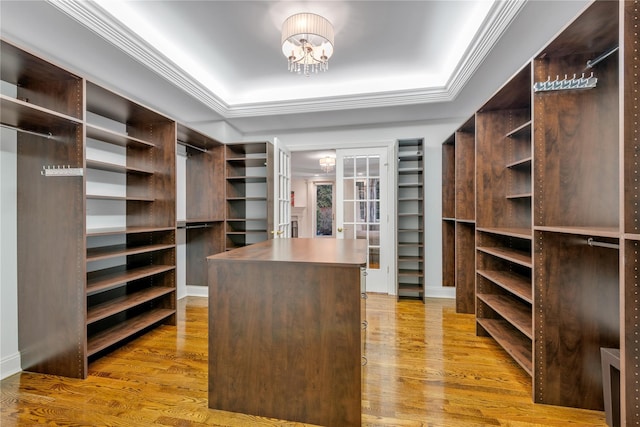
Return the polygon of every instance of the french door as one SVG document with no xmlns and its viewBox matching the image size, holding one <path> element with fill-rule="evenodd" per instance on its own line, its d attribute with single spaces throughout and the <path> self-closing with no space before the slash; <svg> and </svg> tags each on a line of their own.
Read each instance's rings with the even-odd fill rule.
<svg viewBox="0 0 640 427">
<path fill-rule="evenodd" d="M 291 229 L 290 225 L 291 215 L 291 174 L 290 153 L 275 137 L 274 144 L 274 201 L 273 205 L 274 213 L 274 228 L 271 232 L 273 238 L 282 238 L 291 237 Z"/>
<path fill-rule="evenodd" d="M 390 279 L 390 261 L 393 256 L 393 244 L 389 235 L 388 210 L 388 177 L 387 148 L 368 148 L 364 149 L 336 149 L 336 238 L 366 240 L 368 245 L 367 276 L 366 284 L 368 292 L 394 293 L 394 281 Z"/>
</svg>

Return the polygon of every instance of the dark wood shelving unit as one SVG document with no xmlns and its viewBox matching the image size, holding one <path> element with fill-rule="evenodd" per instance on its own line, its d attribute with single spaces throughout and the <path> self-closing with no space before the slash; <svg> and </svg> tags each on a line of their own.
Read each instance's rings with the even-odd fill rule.
<svg viewBox="0 0 640 427">
<path fill-rule="evenodd" d="M 206 286 L 206 257 L 224 251 L 225 202 L 224 187 L 225 168 L 224 155 L 224 147 L 222 143 L 185 126 L 178 123 L 177 134 L 177 143 L 185 147 L 186 157 L 186 192 L 185 196 L 186 212 L 186 218 L 178 224 L 178 228 L 184 228 L 186 237 L 186 286 Z"/>
<path fill-rule="evenodd" d="M 532 138 L 531 87 L 531 67 L 529 63 L 520 70 L 479 109 L 475 116 L 476 134 L 476 266 L 475 275 L 477 334 L 491 337 L 531 376 L 533 371 L 533 340 L 532 279 L 533 260 L 532 245 L 532 174 L 531 161 L 533 157 Z"/>
<path fill-rule="evenodd" d="M 86 101 L 87 138 L 86 175 L 86 263 L 86 343 L 85 376 L 86 364 L 118 344 L 134 338 L 143 330 L 157 323 L 175 325 L 176 285 L 176 249 L 175 208 L 176 204 L 175 155 L 176 122 L 107 89 L 86 81 Z M 103 216 L 118 218 L 119 225 L 113 227 L 108 221 L 101 223 Z M 102 190 L 106 186 L 120 188 L 123 194 L 115 195 L 114 190 Z M 165 316 L 157 319 L 156 309 L 162 309 Z M 105 162 L 100 154 L 104 151 L 109 154 L 109 160 Z"/>
<path fill-rule="evenodd" d="M 270 231 L 274 230 L 273 219 L 273 204 L 272 183 L 274 178 L 273 163 L 273 145 L 268 142 L 229 143 L 225 146 L 226 174 L 226 199 L 225 248 L 228 250 L 260 242 L 272 238 Z"/>
<path fill-rule="evenodd" d="M 32 371 L 82 378 L 86 373 L 83 361 L 86 356 L 84 332 L 85 328 L 84 263 L 85 252 L 84 231 L 84 179 L 81 175 L 62 178 L 44 176 L 41 172 L 45 167 L 70 167 L 80 169 L 84 166 L 84 104 L 83 79 L 4 41 L 0 41 L 0 76 L 5 86 L 0 101 L 0 120 L 3 126 L 15 128 L 17 148 L 17 256 L 18 340 L 22 369 Z"/>
<path fill-rule="evenodd" d="M 620 348 L 622 372 L 620 391 L 623 425 L 640 425 L 640 369 L 636 362 L 640 356 L 637 338 L 640 330 L 637 301 L 640 240 L 638 169 L 637 154 L 640 150 L 638 119 L 637 70 L 640 66 L 635 30 L 640 16 L 638 1 L 594 1 L 500 89 L 475 113 L 476 173 L 476 278 L 478 334 L 492 336 L 532 378 L 533 400 L 539 403 L 603 410 L 603 388 L 599 348 Z M 450 201 L 445 201 L 455 189 L 448 172 L 460 150 L 454 136 L 443 143 L 443 253 L 450 254 Z M 598 84 L 588 89 L 547 90 L 536 84 L 557 76 L 583 74 L 588 60 Z"/>
<path fill-rule="evenodd" d="M 397 195 L 396 209 L 397 215 L 396 228 L 397 250 L 397 275 L 396 280 L 398 298 L 411 298 L 424 299 L 424 212 L 424 190 L 423 186 L 424 176 L 424 143 L 422 139 L 398 140 Z"/>
<path fill-rule="evenodd" d="M 442 145 L 443 155 L 443 175 L 442 179 L 443 187 L 442 192 L 443 202 L 443 286 L 456 286 L 456 312 L 461 313 L 475 313 L 475 164 L 475 117 L 471 117 L 456 130 Z"/>
</svg>

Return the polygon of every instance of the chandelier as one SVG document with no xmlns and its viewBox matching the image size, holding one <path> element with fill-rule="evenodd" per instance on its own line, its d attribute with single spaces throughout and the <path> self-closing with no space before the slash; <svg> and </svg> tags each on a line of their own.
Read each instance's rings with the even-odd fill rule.
<svg viewBox="0 0 640 427">
<path fill-rule="evenodd" d="M 308 76 L 312 73 L 328 70 L 328 62 L 333 53 L 334 37 L 334 30 L 332 24 L 322 16 L 311 13 L 300 13 L 291 16 L 284 21 L 282 28 L 282 52 L 288 60 L 288 71 Z"/>
<path fill-rule="evenodd" d="M 323 172 L 327 173 L 333 170 L 335 166 L 336 162 L 335 158 L 327 156 L 328 157 L 320 158 L 319 163 L 321 168 Z"/>
</svg>

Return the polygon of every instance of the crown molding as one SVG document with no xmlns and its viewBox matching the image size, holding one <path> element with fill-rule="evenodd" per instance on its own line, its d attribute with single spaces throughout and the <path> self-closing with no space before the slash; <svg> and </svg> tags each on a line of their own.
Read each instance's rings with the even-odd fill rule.
<svg viewBox="0 0 640 427">
<path fill-rule="evenodd" d="M 510 0 L 494 2 L 487 16 L 444 87 L 420 88 L 413 90 L 391 91 L 344 96 L 335 96 L 301 100 L 238 104 L 228 104 L 214 93 L 94 2 L 69 0 L 45 0 L 50 4 L 77 21 L 145 66 L 213 110 L 224 118 L 238 118 L 285 114 L 396 106 L 453 101 L 483 61 L 494 45 L 524 6 L 527 0 Z"/>
</svg>

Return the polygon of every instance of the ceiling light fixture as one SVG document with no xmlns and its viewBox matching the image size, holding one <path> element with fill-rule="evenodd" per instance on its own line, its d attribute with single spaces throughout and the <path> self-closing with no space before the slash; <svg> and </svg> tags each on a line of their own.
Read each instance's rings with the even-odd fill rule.
<svg viewBox="0 0 640 427">
<path fill-rule="evenodd" d="M 282 28 L 282 52 L 288 59 L 288 71 L 308 76 L 312 73 L 328 70 L 328 62 L 333 53 L 334 39 L 334 30 L 332 24 L 322 16 L 311 13 L 300 13 L 291 16 L 284 21 Z"/>
<path fill-rule="evenodd" d="M 320 168 L 326 173 L 327 173 L 333 170 L 335 166 L 336 162 L 335 158 L 327 156 L 327 157 L 322 158 L 319 160 Z"/>
</svg>

